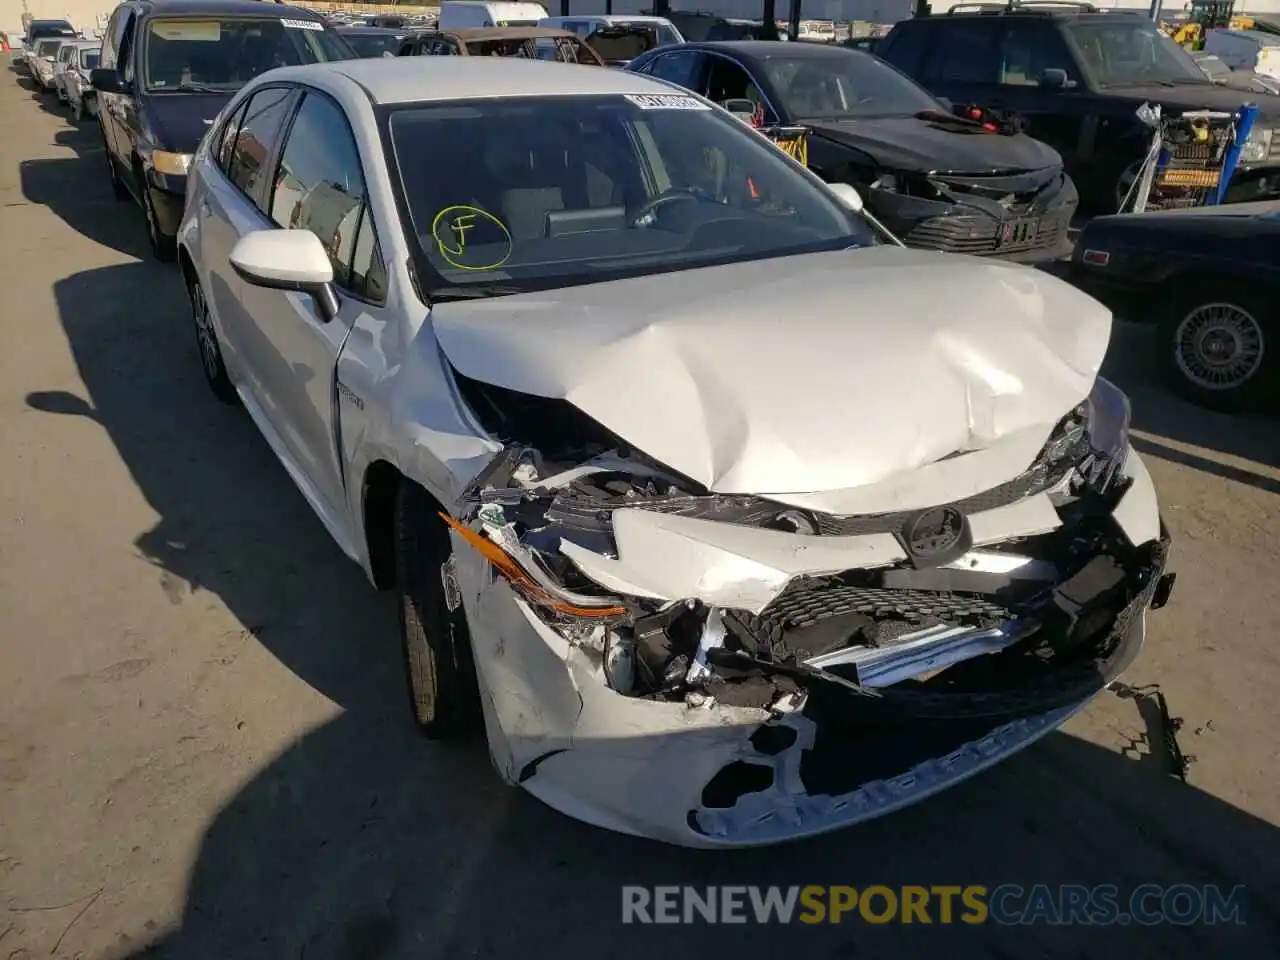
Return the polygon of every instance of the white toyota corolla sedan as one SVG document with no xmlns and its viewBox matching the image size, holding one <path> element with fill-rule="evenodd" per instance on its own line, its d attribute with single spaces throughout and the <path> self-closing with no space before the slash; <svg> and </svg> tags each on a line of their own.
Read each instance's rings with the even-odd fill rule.
<svg viewBox="0 0 1280 960">
<path fill-rule="evenodd" d="M 1112 319 L 1099 303 L 1049 275 L 1016 265 L 905 249 L 863 216 L 853 188 L 827 186 L 749 127 L 706 101 L 642 75 L 510 58 L 408 58 L 349 61 L 273 70 L 243 88 L 215 121 L 194 159 L 179 247 L 205 374 L 217 397 L 242 403 L 335 540 L 377 587 L 397 592 L 413 711 L 429 736 L 456 736 L 483 726 L 498 773 L 565 813 L 607 828 L 692 846 L 746 846 L 817 834 L 906 806 L 985 769 L 1061 724 L 1130 664 L 1143 640 L 1147 611 L 1168 599 L 1167 541 L 1149 474 L 1128 441 L 1129 401 L 1099 374 Z"/>
</svg>

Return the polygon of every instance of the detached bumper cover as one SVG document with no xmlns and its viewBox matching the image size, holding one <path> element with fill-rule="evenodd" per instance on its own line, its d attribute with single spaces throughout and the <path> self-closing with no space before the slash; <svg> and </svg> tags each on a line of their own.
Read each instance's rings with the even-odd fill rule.
<svg viewBox="0 0 1280 960">
<path fill-rule="evenodd" d="M 908 246 L 976 256 L 991 256 L 1023 262 L 1059 259 L 1070 253 L 1068 230 L 1080 201 L 1074 184 L 1064 175 L 1057 175 L 1037 187 L 1020 182 L 1028 177 L 932 177 L 916 182 L 914 192 L 893 192 L 872 188 L 866 192 L 869 210 Z"/>
</svg>

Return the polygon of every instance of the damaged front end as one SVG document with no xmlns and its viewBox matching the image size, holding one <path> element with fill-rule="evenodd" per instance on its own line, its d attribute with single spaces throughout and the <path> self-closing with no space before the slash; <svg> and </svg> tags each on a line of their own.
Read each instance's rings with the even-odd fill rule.
<svg viewBox="0 0 1280 960">
<path fill-rule="evenodd" d="M 1142 643 L 1146 609 L 1163 604 L 1173 579 L 1163 573 L 1168 546 L 1147 472 L 1127 443 L 1128 407 L 1124 396 L 1100 379 L 1091 397 L 1059 422 L 1033 463 L 998 488 L 955 502 L 895 513 L 840 517 L 761 496 L 713 494 L 645 457 L 569 406 L 458 378 L 463 395 L 494 435 L 518 436 L 470 487 L 450 524 L 456 553 L 446 576 L 467 607 L 495 763 L 507 777 L 568 814 L 610 828 L 693 846 L 755 845 L 824 832 L 906 806 L 990 766 L 1058 726 L 1129 665 Z"/>
<path fill-rule="evenodd" d="M 1069 252 L 1068 229 L 1079 203 L 1075 186 L 1060 167 L 1026 172 L 977 175 L 942 172 L 918 173 L 883 173 L 871 182 L 865 196 L 873 214 L 908 246 L 979 256 L 992 256 L 1024 262 L 1058 259 Z"/>
</svg>

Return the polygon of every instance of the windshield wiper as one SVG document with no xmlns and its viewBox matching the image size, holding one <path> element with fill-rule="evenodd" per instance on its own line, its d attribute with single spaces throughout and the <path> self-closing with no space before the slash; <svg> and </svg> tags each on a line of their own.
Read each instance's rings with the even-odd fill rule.
<svg viewBox="0 0 1280 960">
<path fill-rule="evenodd" d="M 491 284 L 473 284 L 452 286 L 430 291 L 429 296 L 433 302 L 442 302 L 466 300 L 513 295 L 527 292 L 517 287 L 509 285 Z"/>
<path fill-rule="evenodd" d="M 158 92 L 189 92 L 212 93 L 227 93 L 236 88 L 228 84 L 216 85 L 185 82 L 171 87 L 167 86 L 154 88 Z"/>
</svg>

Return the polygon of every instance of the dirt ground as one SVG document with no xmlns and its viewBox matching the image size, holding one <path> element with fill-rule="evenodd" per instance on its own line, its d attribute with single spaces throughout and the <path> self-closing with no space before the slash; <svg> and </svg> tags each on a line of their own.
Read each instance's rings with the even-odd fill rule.
<svg viewBox="0 0 1280 960">
<path fill-rule="evenodd" d="M 147 258 L 140 212 L 111 198 L 96 125 L 75 125 L 0 67 L 0 812 L 0 958 L 73 957 L 275 958 L 506 957 L 525 951 L 627 958 L 740 957 L 1079 957 L 1112 947 L 1131 956 L 1280 956 L 1280 736 L 1280 517 L 1280 424 L 1210 415 L 1169 398 L 1149 373 L 1143 329 L 1117 330 L 1113 376 L 1133 395 L 1139 435 L 1174 535 L 1178 587 L 1169 607 L 1151 617 L 1147 646 L 1125 681 L 1159 685 L 1184 725 L 1180 743 L 1196 758 L 1187 787 L 1169 776 L 1153 711 L 1108 692 L 1061 731 L 987 775 L 904 813 L 816 841 L 732 855 L 691 852 L 600 832 L 568 820 L 496 780 L 482 751 L 424 743 L 410 727 L 391 607 L 338 552 L 243 413 L 216 404 L 203 384 L 179 275 Z M 930 927 L 855 923 L 815 928 L 621 926 L 621 884 L 1143 884 L 1147 883 L 1245 884 L 1251 893 L 1247 925 L 1226 927 Z"/>
</svg>

